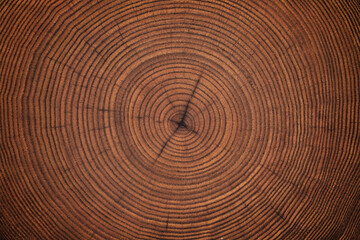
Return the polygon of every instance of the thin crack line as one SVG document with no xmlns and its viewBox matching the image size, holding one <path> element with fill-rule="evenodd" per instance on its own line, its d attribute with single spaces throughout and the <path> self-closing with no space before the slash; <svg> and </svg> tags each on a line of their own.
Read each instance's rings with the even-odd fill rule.
<svg viewBox="0 0 360 240">
<path fill-rule="evenodd" d="M 169 220 L 169 212 L 167 217 L 166 224 L 166 230 L 168 230 Z"/>
<path fill-rule="evenodd" d="M 170 136 L 167 140 L 163 145 L 163 146 L 160 151 L 156 159 L 155 158 L 155 162 L 159 159 L 161 155 L 168 143 L 172 138 L 176 132 L 177 132 L 180 127 L 179 125 L 175 130 Z"/>
<path fill-rule="evenodd" d="M 188 101 L 187 100 L 187 105 L 186 105 L 184 113 L 182 118 L 180 122 L 184 122 L 185 117 L 186 117 L 188 111 L 189 105 L 193 97 L 195 92 L 198 87 L 198 85 L 202 76 L 202 72 L 199 76 L 199 77 L 197 81 L 190 97 Z"/>
<path fill-rule="evenodd" d="M 196 130 L 192 129 L 190 129 L 183 121 L 183 123 L 175 121 L 176 120 L 170 119 L 170 121 L 177 124 L 179 128 L 182 127 L 183 127 L 187 130 L 196 134 L 198 134 L 198 132 Z"/>
</svg>

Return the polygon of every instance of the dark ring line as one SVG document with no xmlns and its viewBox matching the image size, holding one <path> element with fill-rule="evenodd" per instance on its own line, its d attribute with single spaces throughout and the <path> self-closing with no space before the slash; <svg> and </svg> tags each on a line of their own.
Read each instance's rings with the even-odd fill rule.
<svg viewBox="0 0 360 240">
<path fill-rule="evenodd" d="M 50 2 L 32 1 L 28 3 L 0 3 L 2 40 L 0 98 L 3 104 L 0 111 L 1 131 L 1 203 L 0 236 L 5 239 L 271 239 L 320 239 L 357 238 L 359 226 L 358 191 L 359 149 L 359 52 L 357 27 L 360 12 L 356 1 L 321 2 L 229 1 L 184 1 L 177 3 L 170 1 L 109 1 Z M 149 61 L 153 61 L 163 73 L 159 81 L 168 84 L 157 88 L 149 77 Z M 147 98 L 140 98 L 126 82 L 128 78 L 146 84 L 150 89 L 141 89 Z M 139 118 L 137 110 L 152 112 L 163 120 Z M 192 93 L 198 75 L 202 75 L 196 91 Z M 155 91 L 165 86 L 169 95 Z M 178 78 L 180 74 L 188 74 L 187 80 Z"/>
</svg>

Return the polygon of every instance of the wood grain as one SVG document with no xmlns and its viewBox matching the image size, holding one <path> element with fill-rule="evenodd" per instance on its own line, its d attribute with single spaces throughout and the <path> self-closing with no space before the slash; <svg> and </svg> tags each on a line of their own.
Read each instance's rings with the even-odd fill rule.
<svg viewBox="0 0 360 240">
<path fill-rule="evenodd" d="M 88 1 L 2 0 L 0 4 L 0 194 L 0 239 L 293 239 L 360 239 L 360 43 L 359 4 L 358 0 L 338 1 L 150 1 L 92 0 Z"/>
</svg>

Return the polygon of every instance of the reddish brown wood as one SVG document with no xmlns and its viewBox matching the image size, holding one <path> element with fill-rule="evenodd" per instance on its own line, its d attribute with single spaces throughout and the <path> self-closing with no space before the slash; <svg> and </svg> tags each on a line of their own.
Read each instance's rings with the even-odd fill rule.
<svg viewBox="0 0 360 240">
<path fill-rule="evenodd" d="M 357 0 L 339 1 L 147 1 L 93 0 L 87 1 L 53 0 L 3 1 L 0 7 L 0 239 L 283 239 L 359 239 L 360 231 L 360 109 L 359 4 Z"/>
</svg>

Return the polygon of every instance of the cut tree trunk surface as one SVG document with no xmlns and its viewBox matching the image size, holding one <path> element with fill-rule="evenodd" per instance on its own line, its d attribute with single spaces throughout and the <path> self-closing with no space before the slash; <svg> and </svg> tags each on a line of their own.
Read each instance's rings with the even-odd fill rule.
<svg viewBox="0 0 360 240">
<path fill-rule="evenodd" d="M 169 240 L 208 239 L 360 239 L 360 22 L 360 5 L 358 0 L 338 1 L 200 1 L 100 0 L 81 1 L 59 0 L 2 0 L 0 6 L 0 239 L 165 239 Z"/>
</svg>

